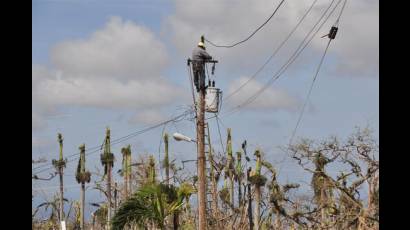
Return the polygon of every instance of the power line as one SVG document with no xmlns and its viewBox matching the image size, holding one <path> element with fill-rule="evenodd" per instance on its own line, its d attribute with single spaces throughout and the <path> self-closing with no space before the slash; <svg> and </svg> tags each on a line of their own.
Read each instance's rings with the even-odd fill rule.
<svg viewBox="0 0 410 230">
<path fill-rule="evenodd" d="M 307 46 L 329 18 L 333 13 L 342 0 L 339 0 L 335 6 L 329 14 L 318 28 L 306 43 L 305 42 L 306 40 L 313 31 L 314 29 L 319 23 L 326 14 L 333 4 L 334 0 L 333 0 L 324 13 L 309 32 L 299 46 L 285 64 L 281 66 L 281 67 L 262 88 L 255 93 L 244 102 L 234 107 L 230 110 L 225 113 L 224 115 L 229 115 L 237 111 L 244 106 L 245 106 L 252 102 L 264 91 L 284 73 L 287 69 L 297 58 L 301 53 Z"/>
<path fill-rule="evenodd" d="M 221 144 L 222 150 L 225 155 L 226 151 L 225 153 L 225 147 L 224 147 L 221 133 L 219 124 L 219 120 L 218 116 L 216 116 L 217 130 L 218 128 L 219 137 Z"/>
<path fill-rule="evenodd" d="M 137 131 L 117 139 L 111 142 L 111 145 L 114 145 L 122 142 L 132 138 L 136 136 L 149 131 L 156 128 L 161 126 L 170 122 L 174 122 L 181 121 L 181 117 L 183 119 L 185 116 L 191 113 L 191 111 L 185 111 L 185 112 L 173 118 L 162 122 L 152 126 L 146 128 L 142 130 Z M 49 170 L 55 167 L 52 166 L 47 168 L 46 168 L 36 172 L 34 173 L 36 174 Z M 94 149 L 96 150 L 87 153 L 86 155 L 90 155 L 96 152 L 98 152 L 101 150 L 99 149 Z M 78 159 L 78 157 L 67 161 L 67 163 L 71 162 Z M 74 154 L 70 156 L 78 155 L 79 154 Z"/>
<path fill-rule="evenodd" d="M 317 0 L 314 0 L 311 5 L 296 25 L 291 31 L 288 35 L 282 42 L 275 50 L 272 54 L 260 68 L 244 83 L 226 97 L 225 100 L 229 100 L 230 96 L 231 97 L 238 92 L 252 80 L 258 75 L 271 60 L 278 52 L 289 39 L 293 34 L 306 17 L 312 9 L 315 4 L 316 4 Z"/>
<path fill-rule="evenodd" d="M 263 87 L 250 97 L 243 103 L 233 108 L 231 111 L 238 109 L 253 102 L 259 95 L 269 87 L 269 85 L 276 81 L 287 69 L 297 58 L 303 51 L 307 46 L 313 38 L 319 31 L 324 24 L 329 18 L 332 14 L 338 5 L 341 1 L 341 0 L 338 1 L 338 2 L 326 19 L 325 19 L 316 31 L 305 44 L 306 39 L 311 35 L 311 34 L 326 14 L 333 4 L 334 0 L 329 4 L 329 6 L 322 15 L 309 32 L 305 37 L 298 47 L 288 60 L 281 67 Z"/>
<path fill-rule="evenodd" d="M 284 1 L 285 0 L 282 0 L 271 15 L 268 19 L 253 32 L 246 38 L 243 40 L 235 43 L 231 45 L 218 45 L 210 41 L 205 38 L 205 42 L 206 41 L 215 47 L 218 47 L 231 48 L 248 40 L 255 34 L 264 26 L 269 22 L 276 13 L 277 11 L 280 7 Z"/>
<path fill-rule="evenodd" d="M 306 105 L 309 100 L 311 93 L 312 90 L 317 77 L 321 67 L 326 54 L 332 39 L 329 39 L 329 41 L 326 47 L 319 64 L 309 90 L 304 103 L 302 109 L 300 113 L 296 124 L 291 136 L 289 143 L 289 145 L 291 144 L 294 137 L 297 129 L 303 116 Z"/>
<path fill-rule="evenodd" d="M 329 41 L 326 47 L 324 52 L 317 69 L 311 84 L 304 103 L 301 111 L 298 118 L 297 122 L 293 131 L 291 135 L 291 137 L 289 141 L 289 145 L 291 145 L 294 137 L 298 128 L 304 113 L 305 109 L 306 106 L 309 100 L 313 87 L 319 72 L 322 64 L 324 60 L 326 54 L 331 42 L 334 38 L 329 38 Z M 347 0 L 345 0 L 341 10 L 337 19 L 334 25 L 336 26 L 339 22 L 339 20 L 344 10 Z"/>
</svg>

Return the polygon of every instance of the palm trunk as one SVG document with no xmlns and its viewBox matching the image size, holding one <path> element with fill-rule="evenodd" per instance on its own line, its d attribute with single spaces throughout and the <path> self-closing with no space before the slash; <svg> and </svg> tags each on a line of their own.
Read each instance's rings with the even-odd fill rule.
<svg viewBox="0 0 410 230">
<path fill-rule="evenodd" d="M 81 214 L 80 219 L 80 225 L 81 230 L 85 230 L 84 225 L 84 214 L 85 198 L 85 184 L 83 181 L 81 184 L 81 205 L 80 216 Z"/>
<path fill-rule="evenodd" d="M 173 215 L 173 230 L 178 230 L 179 224 L 179 213 L 177 212 L 176 211 Z"/>
<path fill-rule="evenodd" d="M 59 172 L 60 188 L 60 208 L 59 212 L 60 222 L 63 221 L 64 221 L 64 213 L 63 208 L 64 210 L 64 205 L 63 201 L 64 203 L 63 197 L 64 197 L 63 180 L 63 170 L 61 166 Z"/>
<path fill-rule="evenodd" d="M 252 198 L 251 185 L 249 181 L 250 174 L 251 170 L 250 166 L 247 172 L 248 183 L 247 186 L 248 204 L 248 210 L 249 228 L 251 230 L 253 230 L 254 224 L 252 216 Z"/>
<path fill-rule="evenodd" d="M 169 163 L 168 146 L 168 135 L 166 132 L 164 136 L 165 151 L 164 164 L 165 168 L 166 180 L 166 184 L 169 185 Z"/>
<path fill-rule="evenodd" d="M 254 215 L 255 223 L 255 230 L 259 230 L 260 226 L 260 212 L 261 194 L 261 190 L 260 186 L 256 185 L 255 186 L 255 212 L 254 210 L 255 217 Z"/>
<path fill-rule="evenodd" d="M 110 230 L 111 210 L 111 166 L 112 165 L 108 164 L 107 186 L 107 210 L 108 208 L 107 215 L 107 230 Z"/>
</svg>

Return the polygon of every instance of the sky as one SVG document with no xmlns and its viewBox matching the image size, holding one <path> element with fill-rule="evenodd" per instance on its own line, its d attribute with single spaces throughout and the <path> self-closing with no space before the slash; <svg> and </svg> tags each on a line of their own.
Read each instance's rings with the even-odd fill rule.
<svg viewBox="0 0 410 230">
<path fill-rule="evenodd" d="M 268 18 L 280 1 L 264 0 L 257 1 L 211 0 L 196 1 L 180 0 L 122 1 L 32 0 L 32 159 L 46 158 L 49 162 L 41 164 L 33 164 L 33 168 L 42 166 L 33 173 L 49 166 L 51 161 L 58 157 L 57 133 L 62 133 L 64 140 L 64 156 L 76 154 L 80 145 L 84 143 L 89 148 L 100 145 L 104 138 L 106 126 L 111 128 L 111 139 L 120 138 L 185 112 L 193 103 L 186 61 L 202 35 L 214 43 L 228 45 L 245 38 Z M 295 136 L 296 140 L 302 137 L 320 140 L 333 135 L 345 138 L 354 131 L 355 126 L 371 128 L 377 140 L 379 131 L 379 54 L 378 1 L 367 0 L 348 1 L 338 24 L 339 29 L 336 38 L 332 41 L 317 78 L 304 114 Z M 222 108 L 220 112 L 220 130 L 224 146 L 226 141 L 226 128 L 231 128 L 235 152 L 246 138 L 251 153 L 257 147 L 262 149 L 267 160 L 274 162 L 285 161 L 276 167 L 281 169 L 279 177 L 280 182 L 309 181 L 298 167 L 278 148 L 287 144 L 295 126 L 310 85 L 328 40 L 320 37 L 329 32 L 342 7 L 343 0 L 305 49 L 279 79 L 267 88 L 256 100 L 232 114 L 224 113 L 243 102 L 264 86 L 295 50 L 332 1 L 328 0 L 316 0 L 312 10 L 277 54 L 253 80 L 230 98 L 222 101 Z M 269 57 L 291 31 L 314 1 L 310 0 L 285 0 L 275 16 L 249 40 L 232 48 L 216 48 L 205 42 L 208 52 L 219 62 L 212 78 L 223 92 L 223 98 L 245 83 Z M 195 124 L 186 119 L 179 122 L 169 123 L 120 143 L 111 147 L 116 158 L 113 173 L 121 167 L 121 148 L 131 143 L 133 159 L 141 154 L 150 153 L 157 157 L 162 154 L 161 135 L 163 130 L 168 133 L 180 132 L 195 139 Z M 32 181 L 34 206 L 59 190 L 57 177 L 50 181 Z M 181 160 L 195 159 L 197 147 L 190 143 L 170 140 L 171 157 L 179 164 Z M 66 197 L 72 200 L 78 199 L 79 187 L 74 178 L 77 160 L 67 164 L 65 177 Z M 209 123 L 213 145 L 216 151 L 222 151 L 216 120 L 210 118 Z M 93 172 L 102 171 L 98 152 L 87 156 L 86 167 Z M 87 192 L 87 198 L 90 202 L 103 201 L 99 193 L 90 188 Z M 188 166 L 187 173 L 195 173 L 194 164 Z M 37 174 L 41 177 L 47 177 L 51 169 Z M 97 180 L 99 176 L 93 176 L 92 181 Z M 93 211 L 93 207 L 87 206 L 87 210 Z M 332 7 L 339 1 L 335 0 Z"/>
</svg>

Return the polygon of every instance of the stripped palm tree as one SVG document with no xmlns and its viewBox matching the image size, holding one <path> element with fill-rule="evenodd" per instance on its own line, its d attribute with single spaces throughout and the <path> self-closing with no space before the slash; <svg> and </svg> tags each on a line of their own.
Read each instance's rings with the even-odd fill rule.
<svg viewBox="0 0 410 230">
<path fill-rule="evenodd" d="M 254 185 L 255 189 L 255 206 L 254 217 L 255 221 L 254 225 L 254 229 L 259 230 L 260 228 L 260 216 L 261 196 L 261 187 L 265 185 L 267 180 L 266 176 L 261 175 L 261 169 L 262 165 L 261 152 L 258 148 L 254 154 L 257 157 L 255 171 L 252 171 L 249 179 L 250 183 Z"/>
</svg>

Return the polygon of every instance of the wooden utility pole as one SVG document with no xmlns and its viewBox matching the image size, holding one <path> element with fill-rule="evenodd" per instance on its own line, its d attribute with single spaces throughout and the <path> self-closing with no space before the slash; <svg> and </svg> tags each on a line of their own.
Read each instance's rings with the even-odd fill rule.
<svg viewBox="0 0 410 230">
<path fill-rule="evenodd" d="M 104 168 L 104 173 L 107 177 L 107 187 L 106 185 L 107 192 L 107 220 L 107 225 L 106 225 L 108 230 L 111 229 L 111 203 L 112 205 L 111 198 L 111 173 L 113 165 L 114 160 L 114 156 L 111 152 L 110 145 L 110 130 L 107 126 L 106 132 L 106 136 L 104 142 L 104 152 L 101 156 L 101 163 L 103 164 Z"/>
<path fill-rule="evenodd" d="M 206 174 L 205 169 L 206 169 L 205 146 L 205 125 L 204 121 L 205 115 L 205 89 L 203 84 L 202 86 L 202 82 L 205 82 L 205 63 L 217 63 L 217 60 L 206 60 L 203 64 L 203 70 L 201 70 L 199 78 L 199 100 L 197 112 L 197 159 L 198 191 L 198 230 L 205 230 L 207 221 L 206 220 Z M 201 41 L 204 42 L 204 36 L 201 36 Z"/>
<path fill-rule="evenodd" d="M 80 218 L 80 226 L 81 230 L 85 230 L 84 223 L 84 217 L 85 197 L 85 183 L 89 183 L 91 178 L 91 176 L 90 172 L 86 171 L 85 170 L 85 144 L 83 144 L 79 147 L 80 151 L 80 157 L 79 162 L 76 173 L 76 178 L 77 182 L 81 184 L 81 197 Z"/>
<path fill-rule="evenodd" d="M 58 140 L 60 147 L 59 160 L 57 160 L 53 159 L 52 162 L 53 165 L 56 169 L 59 175 L 60 187 L 60 196 L 59 213 L 60 223 L 65 220 L 64 215 L 64 198 L 63 177 L 63 168 L 67 167 L 66 166 L 66 160 L 63 159 L 63 138 L 61 133 L 58 133 Z"/>
<path fill-rule="evenodd" d="M 205 162 L 206 164 L 205 157 L 204 129 L 205 97 L 205 89 L 200 87 L 199 96 L 199 109 L 197 117 L 197 136 L 198 166 L 197 170 L 198 178 L 198 202 L 199 230 L 206 230 L 206 182 L 205 167 L 206 169 Z M 204 75 L 200 77 L 205 77 Z"/>
</svg>

